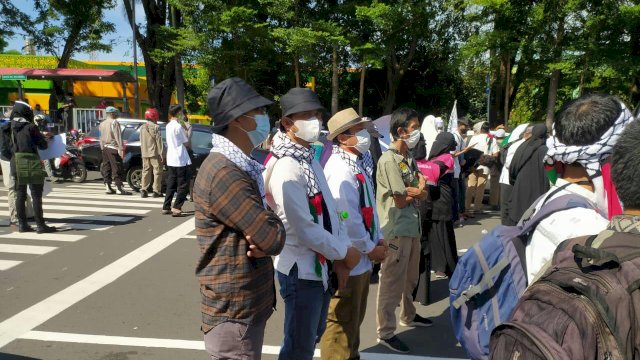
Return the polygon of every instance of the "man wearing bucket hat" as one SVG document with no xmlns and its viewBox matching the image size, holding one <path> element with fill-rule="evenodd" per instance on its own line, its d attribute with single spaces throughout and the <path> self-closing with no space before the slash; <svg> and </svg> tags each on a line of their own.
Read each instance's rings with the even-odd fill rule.
<svg viewBox="0 0 640 360">
<path fill-rule="evenodd" d="M 334 142 L 332 153 L 323 170 L 339 211 L 347 211 L 350 216 L 342 221 L 352 245 L 360 251 L 360 261 L 351 271 L 345 288 L 337 292 L 330 302 L 327 320 L 327 329 L 321 340 L 321 353 L 323 359 L 348 359 L 359 358 L 360 327 L 364 319 L 373 261 L 379 262 L 384 260 L 387 251 L 383 241 L 376 210 L 372 175 L 366 168 L 363 157 L 369 150 L 371 139 L 367 125 L 370 121 L 360 117 L 354 109 L 350 108 L 336 113 L 328 122 L 329 133 L 327 139 Z"/>
<path fill-rule="evenodd" d="M 123 189 L 123 169 L 122 165 L 124 153 L 123 141 L 121 135 L 121 130 L 120 125 L 117 119 L 119 111 L 114 106 L 110 106 L 105 109 L 106 119 L 99 125 L 100 137 L 100 143 L 102 151 L 102 158 L 101 171 L 107 194 L 115 194 L 116 192 L 111 186 L 112 180 L 114 181 L 119 195 L 130 195 L 131 193 Z"/>
<path fill-rule="evenodd" d="M 315 347 L 324 332 L 329 301 L 331 297 L 331 285 L 329 281 L 330 260 L 344 260 L 344 262 L 333 262 L 333 268 L 345 285 L 350 269 L 356 265 L 360 258 L 360 252 L 352 246 L 346 235 L 341 234 L 341 218 L 319 162 L 314 158 L 314 150 L 309 146 L 319 138 L 322 106 L 315 92 L 305 88 L 294 88 L 281 97 L 282 115 L 280 130 L 275 136 L 264 174 L 268 205 L 273 209 L 285 225 L 287 236 L 285 245 L 275 264 L 280 285 L 280 292 L 285 304 L 284 338 L 279 356 L 279 360 L 312 360 Z"/>
<path fill-rule="evenodd" d="M 271 316 L 275 302 L 273 262 L 270 257 L 278 254 L 284 245 L 285 237 L 284 226 L 276 214 L 266 208 L 264 200 L 263 166 L 250 157 L 251 151 L 266 139 L 270 128 L 265 109 L 272 102 L 258 94 L 255 90 L 239 78 L 231 78 L 221 82 L 210 90 L 207 100 L 213 123 L 212 150 L 201 166 L 194 185 L 194 194 L 196 235 L 202 254 L 196 269 L 202 300 L 202 328 L 207 352 L 215 359 L 260 359 L 266 321 Z"/>
</svg>

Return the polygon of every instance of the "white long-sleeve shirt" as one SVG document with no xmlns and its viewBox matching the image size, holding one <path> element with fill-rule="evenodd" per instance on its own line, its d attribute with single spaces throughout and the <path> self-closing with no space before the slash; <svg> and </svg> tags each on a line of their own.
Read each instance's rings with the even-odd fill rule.
<svg viewBox="0 0 640 360">
<path fill-rule="evenodd" d="M 510 166 L 516 151 L 525 141 L 524 139 L 520 139 L 515 142 L 507 149 L 507 153 L 504 166 L 503 166 L 499 180 L 499 183 L 502 184 L 510 185 Z"/>
<path fill-rule="evenodd" d="M 554 213 L 539 223 L 526 247 L 526 262 L 528 282 L 532 281 L 545 264 L 551 259 L 558 245 L 566 240 L 578 237 L 597 234 L 604 230 L 609 223 L 606 218 L 593 209 L 579 208 L 573 208 Z M 595 204 L 595 194 L 578 185 L 571 184 L 548 199 L 551 200 L 563 195 L 574 194 L 584 197 Z M 569 183 L 563 179 L 558 179 L 555 185 L 544 196 L 544 200 L 559 187 L 564 186 Z M 542 199 L 536 207 L 536 212 L 542 207 Z"/>
<path fill-rule="evenodd" d="M 191 165 L 191 161 L 188 155 L 185 145 L 189 140 L 185 131 L 177 120 L 171 120 L 166 126 L 166 133 L 167 153 L 166 158 L 167 166 L 176 167 L 182 167 Z"/>
<path fill-rule="evenodd" d="M 367 181 L 365 197 L 365 206 L 369 206 L 373 208 L 374 220 L 375 227 L 373 239 L 365 227 L 364 224 L 360 206 L 359 185 L 356 175 L 348 164 L 342 158 L 339 154 L 332 154 L 325 165 L 324 170 L 328 185 L 335 200 L 337 205 L 338 212 L 347 211 L 349 216 L 344 222 L 348 237 L 352 245 L 361 252 L 361 258 L 359 262 L 350 273 L 351 276 L 356 276 L 372 270 L 372 263 L 368 255 L 383 237 L 379 225 L 379 221 L 376 210 L 375 197 L 373 190 L 373 184 Z M 363 170 L 365 168 L 356 155 L 347 153 Z"/>
<path fill-rule="evenodd" d="M 326 290 L 328 285 L 328 266 L 323 266 L 321 279 L 315 272 L 315 266 L 316 252 L 321 254 L 329 260 L 339 260 L 345 257 L 350 243 L 346 236 L 340 237 L 340 222 L 336 205 L 323 173 L 322 166 L 314 159 L 312 163 L 312 169 L 316 173 L 319 187 L 326 204 L 331 223 L 332 233 L 325 230 L 322 223 L 315 223 L 309 209 L 309 199 L 307 195 L 307 182 L 302 168 L 296 160 L 290 157 L 279 158 L 273 157 L 268 161 L 264 172 L 266 199 L 268 205 L 280 218 L 286 230 L 286 239 L 284 248 L 275 260 L 275 269 L 284 274 L 288 275 L 292 267 L 297 263 L 298 271 L 298 278 L 307 280 L 322 281 Z"/>
</svg>

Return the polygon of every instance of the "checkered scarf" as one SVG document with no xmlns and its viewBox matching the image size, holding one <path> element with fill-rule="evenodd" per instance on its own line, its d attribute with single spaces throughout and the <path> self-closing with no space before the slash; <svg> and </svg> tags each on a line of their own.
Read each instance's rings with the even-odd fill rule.
<svg viewBox="0 0 640 360">
<path fill-rule="evenodd" d="M 315 155 L 313 148 L 306 148 L 293 142 L 287 135 L 282 132 L 278 132 L 275 136 L 272 144 L 271 151 L 278 159 L 287 156 L 297 160 L 303 170 L 307 183 L 307 194 L 309 198 L 311 198 L 320 193 L 320 190 L 317 177 L 311 166 L 313 160 Z"/>
<path fill-rule="evenodd" d="M 342 160 L 344 160 L 351 170 L 355 175 L 362 174 L 366 180 L 368 186 L 372 186 L 372 166 L 370 171 L 366 168 L 367 166 L 365 161 L 364 154 L 359 157 L 361 160 L 361 164 L 353 160 L 353 158 L 342 149 L 338 146 L 334 145 L 332 149 L 332 153 L 340 156 Z"/>
<path fill-rule="evenodd" d="M 216 134 L 212 134 L 212 143 L 213 147 L 210 151 L 222 154 L 241 169 L 247 173 L 257 182 L 261 198 L 266 208 L 265 197 L 265 188 L 262 173 L 265 169 L 263 165 L 248 156 L 234 144 L 226 138 Z"/>
<path fill-rule="evenodd" d="M 362 160 L 364 168 L 371 179 L 373 179 L 374 173 L 374 162 L 370 152 L 365 152 L 367 153 L 362 154 Z"/>
<path fill-rule="evenodd" d="M 569 146 L 562 143 L 556 136 L 554 128 L 553 132 L 553 136 L 549 137 L 546 144 L 548 149 L 545 159 L 545 164 L 552 165 L 556 162 L 560 162 L 566 164 L 579 163 L 584 167 L 591 178 L 593 178 L 601 176 L 601 164 L 612 154 L 614 145 L 615 145 L 627 124 L 635 119 L 623 103 L 620 103 L 621 107 L 621 112 L 614 124 L 608 131 L 604 133 L 596 143 L 583 146 Z"/>
</svg>

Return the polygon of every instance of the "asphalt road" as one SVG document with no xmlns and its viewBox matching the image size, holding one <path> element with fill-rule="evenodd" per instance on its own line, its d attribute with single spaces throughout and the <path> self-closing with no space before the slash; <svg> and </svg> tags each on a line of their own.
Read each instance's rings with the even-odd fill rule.
<svg viewBox="0 0 640 360">
<path fill-rule="evenodd" d="M 44 198 L 45 216 L 54 225 L 62 227 L 64 231 L 54 234 L 19 234 L 8 227 L 8 213 L 5 190 L 0 189 L 0 320 L 0 360 L 64 359 L 131 360 L 207 359 L 200 330 L 200 293 L 193 271 L 199 252 L 195 238 L 192 217 L 174 218 L 161 214 L 161 199 L 141 199 L 137 193 L 131 196 L 105 195 L 95 173 L 90 173 L 93 179 L 83 184 L 55 184 L 51 193 Z M 409 355 L 397 355 L 376 344 L 375 327 L 375 296 L 377 285 L 371 284 L 368 312 L 362 328 L 361 354 L 364 360 L 464 359 L 465 355 L 453 336 L 449 322 L 447 280 L 432 281 L 433 303 L 427 307 L 417 304 L 419 313 L 434 320 L 435 324 L 432 328 L 399 328 L 400 336 L 413 349 Z M 480 238 L 482 229 L 489 229 L 499 222 L 495 216 L 475 219 L 456 230 L 459 251 L 463 252 Z M 278 309 L 268 322 L 262 359 L 275 359 L 282 336 L 283 306 L 279 299 Z M 193 205 L 188 202 L 182 210 L 193 211 Z"/>
</svg>

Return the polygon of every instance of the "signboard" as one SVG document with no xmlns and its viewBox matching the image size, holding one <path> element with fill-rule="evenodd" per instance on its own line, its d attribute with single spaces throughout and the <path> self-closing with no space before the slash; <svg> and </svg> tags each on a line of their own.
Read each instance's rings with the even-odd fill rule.
<svg viewBox="0 0 640 360">
<path fill-rule="evenodd" d="M 26 75 L 14 74 L 9 74 L 7 75 L 2 75 L 2 80 L 9 80 L 22 81 L 27 80 L 27 76 Z"/>
</svg>

